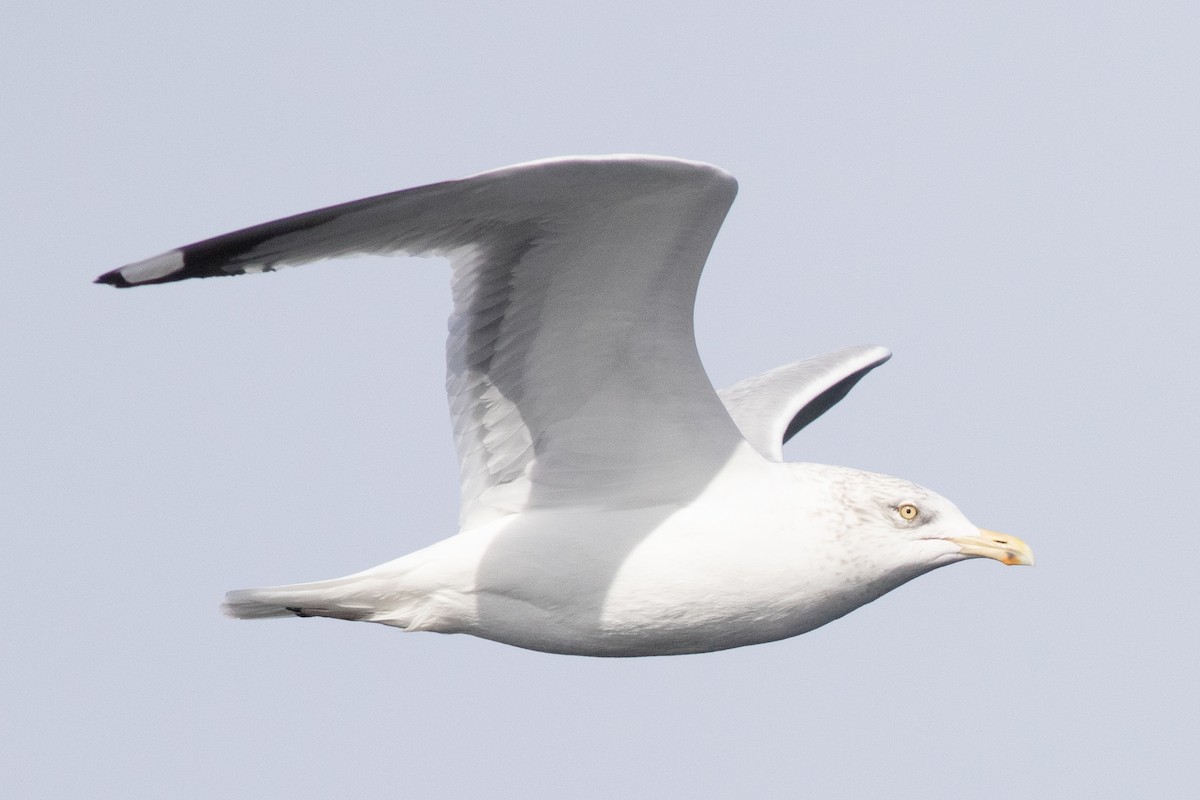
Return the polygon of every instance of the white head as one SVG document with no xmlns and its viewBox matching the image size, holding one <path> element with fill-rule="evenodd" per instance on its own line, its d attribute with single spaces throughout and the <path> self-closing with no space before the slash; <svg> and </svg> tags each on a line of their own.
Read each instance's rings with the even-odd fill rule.
<svg viewBox="0 0 1200 800">
<path fill-rule="evenodd" d="M 796 464 L 804 469 L 806 482 L 818 477 L 823 492 L 827 492 L 822 511 L 833 513 L 832 525 L 847 557 L 846 565 L 862 581 L 881 584 L 876 588 L 885 591 L 932 569 L 969 558 L 986 557 L 1011 565 L 1033 565 L 1032 550 L 1018 538 L 977 527 L 949 500 L 919 485 L 889 476 L 847 468 L 822 465 Z"/>
</svg>

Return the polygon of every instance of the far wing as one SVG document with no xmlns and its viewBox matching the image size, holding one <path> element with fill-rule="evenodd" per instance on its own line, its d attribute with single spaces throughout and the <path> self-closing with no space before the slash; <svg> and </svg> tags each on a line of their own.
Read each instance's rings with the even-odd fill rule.
<svg viewBox="0 0 1200 800">
<path fill-rule="evenodd" d="M 696 286 L 711 244 L 737 191 L 734 179 L 714 166 L 662 158 L 623 156 L 547 160 L 380 196 L 278 220 L 190 245 L 102 275 L 97 282 L 124 286 L 263 271 L 352 254 L 441 255 L 451 260 L 454 310 L 449 323 L 447 387 L 460 460 L 464 527 L 510 511 L 563 504 L 661 503 L 693 497 L 743 440 L 708 380 L 696 352 L 692 323 Z"/>
<path fill-rule="evenodd" d="M 782 446 L 799 431 L 841 400 L 866 373 L 888 360 L 892 354 L 886 349 L 875 345 L 848 348 L 783 366 L 744 380 L 719 392 L 719 396 L 747 441 L 767 459 L 783 461 Z"/>
</svg>

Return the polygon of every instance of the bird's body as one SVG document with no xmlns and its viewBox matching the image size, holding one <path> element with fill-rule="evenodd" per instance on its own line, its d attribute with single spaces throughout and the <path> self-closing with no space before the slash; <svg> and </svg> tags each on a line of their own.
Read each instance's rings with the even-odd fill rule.
<svg viewBox="0 0 1200 800">
<path fill-rule="evenodd" d="M 695 289 L 706 254 L 735 192 L 733 178 L 708 165 L 646 157 L 611 157 L 538 162 L 299 215 L 191 245 L 107 274 L 99 280 L 121 286 L 257 271 L 358 252 L 444 255 L 453 267 L 447 386 L 462 470 L 463 504 L 458 535 L 362 573 L 328 581 L 230 592 L 225 609 L 238 617 L 320 616 L 377 622 L 411 630 L 465 633 L 535 650 L 597 656 L 663 655 L 709 651 L 785 638 L 819 627 L 935 567 L 980 554 L 1009 563 L 1032 563 L 1024 543 L 974 528 L 950 502 L 907 481 L 840 467 L 782 462 L 781 444 L 835 403 L 867 372 L 890 355 L 880 347 L 851 348 L 757 376 L 717 394 L 701 368 L 690 326 Z"/>
<path fill-rule="evenodd" d="M 696 501 L 655 506 L 534 511 L 499 518 L 357 575 L 320 583 L 231 593 L 227 605 L 236 614 L 251 615 L 254 609 L 372 621 L 411 630 L 471 634 L 535 650 L 607 656 L 661 655 L 715 650 L 785 638 L 822 626 L 927 570 L 961 557 L 957 546 L 935 538 L 908 552 L 879 538 L 841 534 L 857 528 L 846 516 L 887 510 L 845 505 L 844 481 L 869 474 L 816 464 L 770 463 L 749 450 L 739 453 Z M 911 499 L 911 486 L 882 476 L 872 476 L 904 493 Z"/>
</svg>

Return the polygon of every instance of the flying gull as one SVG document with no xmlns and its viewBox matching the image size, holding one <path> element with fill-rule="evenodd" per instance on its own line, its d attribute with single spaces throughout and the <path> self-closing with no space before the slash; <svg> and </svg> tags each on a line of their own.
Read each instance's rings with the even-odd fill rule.
<svg viewBox="0 0 1200 800">
<path fill-rule="evenodd" d="M 948 500 L 909 481 L 843 467 L 783 461 L 781 445 L 843 397 L 859 379 L 891 356 L 882 347 L 854 347 L 781 367 L 717 392 L 702 369 L 693 333 L 693 300 L 706 256 L 737 191 L 734 177 L 711 165 L 659 157 L 615 156 L 550 159 L 333 206 L 201 241 L 104 274 L 96 281 L 120 287 L 259 272 L 354 254 L 439 255 L 450 262 L 453 302 L 447 347 L 447 390 L 460 466 L 462 498 L 459 533 L 418 551 L 346 578 L 228 592 L 223 609 L 234 618 L 321 617 L 382 623 L 410 631 L 465 633 L 533 650 L 595 656 L 645 656 L 704 652 L 777 640 L 816 629 L 932 569 L 977 556 L 1012 564 L 1033 564 L 1031 549 L 1017 538 L 977 528 Z"/>
</svg>

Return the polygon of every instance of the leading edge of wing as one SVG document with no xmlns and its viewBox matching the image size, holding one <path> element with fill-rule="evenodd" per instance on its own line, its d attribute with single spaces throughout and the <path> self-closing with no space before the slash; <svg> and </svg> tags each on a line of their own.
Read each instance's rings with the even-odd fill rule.
<svg viewBox="0 0 1200 800">
<path fill-rule="evenodd" d="M 332 223 L 367 212 L 375 212 L 372 216 L 387 216 L 388 208 L 407 205 L 422 198 L 468 194 L 477 187 L 508 183 L 523 184 L 526 201 L 533 199 L 528 192 L 568 185 L 573 170 L 626 166 L 643 173 L 672 173 L 679 179 L 692 172 L 725 185 L 730 204 L 736 192 L 736 181 L 730 174 L 710 164 L 661 156 L 619 154 L 603 156 L 576 156 L 542 159 L 491 170 L 464 178 L 400 190 L 288 216 L 189 244 L 106 272 L 93 282 L 123 288 L 203 278 L 273 271 L 279 267 L 361 253 L 421 252 L 421 248 L 411 249 L 411 243 L 372 241 L 363 228 L 345 230 L 335 237 L 327 233 Z M 288 248 L 271 248 L 280 239 L 288 240 Z"/>
</svg>

